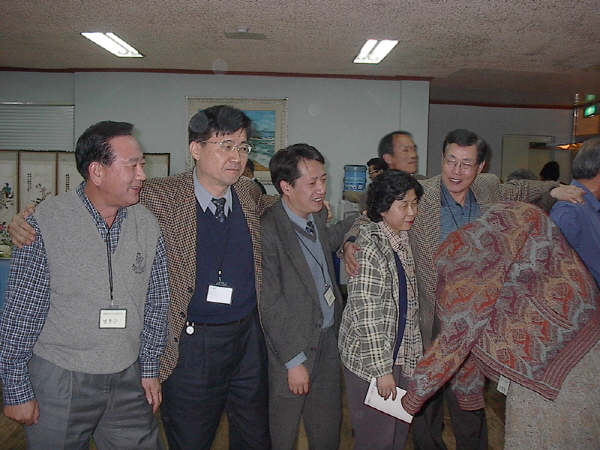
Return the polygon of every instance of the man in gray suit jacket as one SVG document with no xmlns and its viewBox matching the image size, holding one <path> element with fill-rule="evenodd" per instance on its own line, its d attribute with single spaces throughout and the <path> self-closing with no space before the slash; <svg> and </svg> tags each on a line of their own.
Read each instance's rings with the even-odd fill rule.
<svg viewBox="0 0 600 450">
<path fill-rule="evenodd" d="M 327 212 L 323 205 L 326 192 L 326 176 L 323 157 L 315 148 L 305 144 L 296 144 L 277 152 L 271 160 L 270 169 L 273 182 L 282 198 L 261 217 L 261 234 L 263 258 L 263 285 L 259 305 L 269 351 L 269 401 L 271 437 L 274 450 L 293 449 L 301 416 L 304 421 L 310 448 L 337 450 L 341 418 L 340 361 L 336 343 L 343 304 L 340 293 L 335 281 L 332 252 L 340 245 L 354 218 L 350 218 L 331 227 L 326 227 Z"/>
</svg>

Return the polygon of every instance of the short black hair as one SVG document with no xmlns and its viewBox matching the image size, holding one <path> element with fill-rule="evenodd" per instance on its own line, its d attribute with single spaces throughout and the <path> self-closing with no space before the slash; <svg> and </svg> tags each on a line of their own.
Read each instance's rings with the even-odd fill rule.
<svg viewBox="0 0 600 450">
<path fill-rule="evenodd" d="M 252 121 L 242 110 L 226 105 L 217 105 L 198 112 L 190 120 L 188 130 L 188 144 L 197 141 L 204 141 L 208 139 L 213 135 L 222 135 L 231 134 L 241 129 L 246 131 L 247 141 L 251 139 L 253 134 Z"/>
<path fill-rule="evenodd" d="M 557 181 L 560 177 L 560 167 L 558 161 L 549 161 L 544 165 L 539 174 L 541 179 L 544 181 Z"/>
<path fill-rule="evenodd" d="M 118 136 L 130 136 L 132 133 L 133 125 L 125 122 L 101 121 L 89 127 L 79 138 L 76 145 L 75 152 L 77 170 L 86 181 L 89 177 L 89 165 L 93 162 L 99 162 L 106 166 L 110 166 L 116 158 L 110 143 L 111 139 Z"/>
<path fill-rule="evenodd" d="M 403 199 L 408 191 L 414 189 L 418 201 L 423 194 L 423 188 L 419 182 L 411 175 L 401 170 L 389 169 L 374 179 L 368 189 L 367 196 L 367 216 L 374 222 L 381 222 L 383 219 L 381 214 L 389 210 L 394 201 Z"/>
<path fill-rule="evenodd" d="M 253 161 L 249 158 L 248 157 L 245 167 L 250 170 L 250 171 L 254 173 L 255 169 L 255 166 Z"/>
<path fill-rule="evenodd" d="M 572 165 L 572 175 L 575 180 L 582 179 L 593 179 L 600 171 L 600 138 L 593 138 L 584 142 L 574 159 Z"/>
<path fill-rule="evenodd" d="M 381 158 L 377 157 L 378 158 L 371 158 L 367 163 L 367 167 L 374 166 L 375 169 L 378 170 L 384 171 L 388 169 L 388 166 L 386 162 Z"/>
<path fill-rule="evenodd" d="M 410 137 L 412 140 L 413 136 L 410 132 L 400 130 L 389 133 L 380 139 L 378 146 L 378 156 L 382 159 L 384 154 L 389 154 L 393 155 L 394 151 L 393 150 L 393 144 L 394 136 L 399 135 L 404 135 Z"/>
<path fill-rule="evenodd" d="M 449 145 L 454 143 L 462 147 L 468 147 L 476 144 L 477 152 L 477 164 L 481 164 L 485 161 L 490 150 L 490 148 L 486 141 L 480 137 L 475 133 L 465 129 L 458 129 L 450 132 L 446 137 L 443 144 L 443 154 L 444 156 Z"/>
<path fill-rule="evenodd" d="M 280 185 L 280 181 L 285 181 L 292 185 L 302 175 L 298 167 L 298 162 L 305 160 L 315 160 L 325 165 L 324 156 L 314 147 L 304 143 L 299 143 L 280 150 L 271 158 L 269 166 L 272 182 L 280 195 L 284 195 Z"/>
</svg>

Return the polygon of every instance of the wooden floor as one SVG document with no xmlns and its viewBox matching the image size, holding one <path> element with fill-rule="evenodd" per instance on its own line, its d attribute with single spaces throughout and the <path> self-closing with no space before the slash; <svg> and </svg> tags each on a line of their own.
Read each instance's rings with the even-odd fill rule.
<svg viewBox="0 0 600 450">
<path fill-rule="evenodd" d="M 491 383 L 486 388 L 486 411 L 488 423 L 489 445 L 490 450 L 503 450 L 505 397 L 496 391 L 495 385 Z M 25 450 L 26 448 L 24 432 L 22 426 L 0 414 L 0 449 L 5 450 Z M 353 440 L 347 409 L 344 404 L 343 413 L 343 420 L 339 450 L 352 450 Z M 228 450 L 227 426 L 225 417 L 218 431 L 217 437 L 213 446 L 212 450 Z M 447 414 L 445 420 L 446 426 L 443 436 L 449 450 L 455 450 L 455 444 Z M 296 450 L 308 450 L 305 434 L 301 428 Z M 404 450 L 414 450 L 410 439 Z M 95 449 L 93 443 L 90 448 Z"/>
</svg>

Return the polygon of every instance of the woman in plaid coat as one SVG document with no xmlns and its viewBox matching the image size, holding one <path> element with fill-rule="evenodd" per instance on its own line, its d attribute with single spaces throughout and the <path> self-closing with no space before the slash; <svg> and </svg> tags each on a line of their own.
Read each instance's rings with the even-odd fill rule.
<svg viewBox="0 0 600 450">
<path fill-rule="evenodd" d="M 365 405 L 364 401 L 371 379 L 375 377 L 378 392 L 383 398 L 396 397 L 396 386 L 406 388 L 408 380 L 422 355 L 422 344 L 419 323 L 418 296 L 413 256 L 408 240 L 408 231 L 412 226 L 417 210 L 417 203 L 423 192 L 421 185 L 407 173 L 395 170 L 388 170 L 375 179 L 369 188 L 367 199 L 367 213 L 372 222 L 362 226 L 357 242 L 361 249 L 355 254 L 361 268 L 359 275 L 350 279 L 348 302 L 343 314 L 340 331 L 339 347 L 344 368 L 349 411 L 355 439 L 354 450 L 403 449 L 410 425 Z"/>
</svg>

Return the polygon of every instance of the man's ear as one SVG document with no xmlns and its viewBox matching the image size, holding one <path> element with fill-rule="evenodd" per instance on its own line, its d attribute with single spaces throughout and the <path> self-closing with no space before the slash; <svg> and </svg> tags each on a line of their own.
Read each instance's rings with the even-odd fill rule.
<svg viewBox="0 0 600 450">
<path fill-rule="evenodd" d="M 201 145 L 199 142 L 193 141 L 189 144 L 189 150 L 192 157 L 195 161 L 199 160 L 200 154 Z"/>
<path fill-rule="evenodd" d="M 99 186 L 101 184 L 104 174 L 105 169 L 104 165 L 97 161 L 94 161 L 89 164 L 88 169 L 89 179 L 95 186 Z"/>
<path fill-rule="evenodd" d="M 388 153 L 387 153 L 383 155 L 382 158 L 386 163 L 388 166 L 389 167 L 392 162 L 392 159 L 393 155 Z"/>
<path fill-rule="evenodd" d="M 290 187 L 291 189 L 291 184 L 284 180 L 280 180 L 280 184 L 279 185 L 284 196 L 285 195 L 289 195 Z"/>
<path fill-rule="evenodd" d="M 479 166 L 478 170 L 478 174 L 482 172 L 485 167 L 486 163 L 485 159 Z"/>
</svg>

